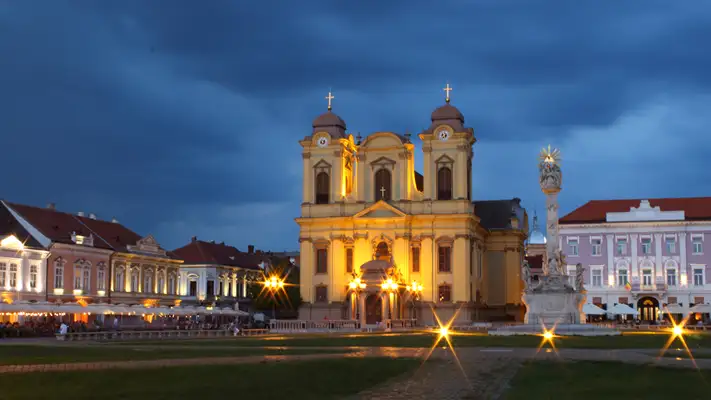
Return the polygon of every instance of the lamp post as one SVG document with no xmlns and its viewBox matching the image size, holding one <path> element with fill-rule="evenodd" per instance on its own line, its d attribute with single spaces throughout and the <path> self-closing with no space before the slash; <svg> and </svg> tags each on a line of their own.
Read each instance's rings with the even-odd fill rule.
<svg viewBox="0 0 711 400">
<path fill-rule="evenodd" d="M 263 283 L 264 287 L 268 290 L 271 295 L 273 303 L 273 313 L 272 315 L 273 319 L 276 319 L 276 312 L 275 308 L 276 302 L 276 293 L 284 288 L 284 281 L 275 275 L 273 275 L 266 279 Z"/>
<path fill-rule="evenodd" d="M 388 278 L 386 281 L 381 284 L 382 289 L 388 294 L 388 319 L 392 319 L 392 303 L 393 293 L 397 291 L 399 287 L 398 283 L 394 282 L 392 278 Z"/>
<path fill-rule="evenodd" d="M 360 308 L 358 302 L 359 297 L 361 292 L 364 291 L 367 285 L 362 281 L 360 277 L 355 276 L 349 283 L 349 290 L 356 294 L 357 300 L 356 298 L 356 303 L 354 307 L 356 311 L 356 320 L 360 321 Z"/>
<path fill-rule="evenodd" d="M 415 301 L 418 300 L 423 289 L 423 285 L 418 283 L 415 279 L 410 285 L 406 286 L 406 289 L 409 294 L 411 307 L 411 316 L 410 314 L 411 319 L 416 319 L 413 318 L 415 306 Z"/>
</svg>

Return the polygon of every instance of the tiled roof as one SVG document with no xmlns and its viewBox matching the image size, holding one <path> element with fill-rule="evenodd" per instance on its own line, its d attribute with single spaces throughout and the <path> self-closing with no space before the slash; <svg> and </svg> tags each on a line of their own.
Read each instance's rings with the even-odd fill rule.
<svg viewBox="0 0 711 400">
<path fill-rule="evenodd" d="M 87 237 L 93 234 L 91 230 L 72 214 L 61 212 L 53 209 L 30 206 L 12 203 L 7 203 L 13 210 L 19 214 L 30 224 L 54 243 L 74 244 L 71 237 L 73 233 Z M 105 249 L 114 249 L 110 245 L 95 234 L 94 235 L 94 247 Z"/>
<path fill-rule="evenodd" d="M 506 229 L 511 229 L 511 224 L 512 210 L 516 210 L 518 212 L 520 208 L 520 199 L 511 199 L 507 200 L 493 200 L 473 201 L 475 214 L 480 218 L 480 222 L 483 227 L 489 230 Z"/>
<path fill-rule="evenodd" d="M 609 212 L 629 212 L 631 207 L 640 207 L 640 202 L 644 199 L 626 199 L 622 200 L 593 200 L 588 202 L 559 219 L 559 223 L 564 224 L 589 223 L 600 223 L 606 221 L 606 214 Z M 684 211 L 686 220 L 711 220 L 711 197 L 697 197 L 695 198 L 670 198 L 648 199 L 651 207 L 655 207 L 659 206 L 662 211 Z"/>
<path fill-rule="evenodd" d="M 249 269 L 259 269 L 259 264 L 268 258 L 266 254 L 253 254 L 242 252 L 232 246 L 199 240 L 194 240 L 187 245 L 172 251 L 175 255 L 184 260 L 184 265 L 193 264 L 208 264 L 234 266 Z"/>
<path fill-rule="evenodd" d="M 106 221 L 79 216 L 75 216 L 79 221 L 85 225 L 98 236 L 110 245 L 115 251 L 124 252 L 128 252 L 127 245 L 135 245 L 143 237 L 119 223 Z"/>
<path fill-rule="evenodd" d="M 8 236 L 13 235 L 20 241 L 23 242 L 25 247 L 36 248 L 40 249 L 43 248 L 42 244 L 35 239 L 16 219 L 8 209 L 4 205 L 0 205 L 0 240 L 1 240 Z"/>
</svg>

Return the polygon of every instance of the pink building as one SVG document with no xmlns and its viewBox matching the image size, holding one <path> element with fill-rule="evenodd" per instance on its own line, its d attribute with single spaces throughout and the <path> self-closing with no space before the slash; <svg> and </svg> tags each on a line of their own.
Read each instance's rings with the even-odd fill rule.
<svg viewBox="0 0 711 400">
<path fill-rule="evenodd" d="M 574 210 L 560 219 L 560 245 L 567 258 L 567 267 L 571 273 L 579 262 L 585 266 L 584 280 L 589 303 L 594 303 L 608 309 L 618 303 L 628 304 L 639 311 L 641 320 L 654 320 L 661 319 L 665 305 L 676 304 L 678 309 L 687 310 L 694 305 L 711 302 L 711 249 L 705 242 L 706 238 L 711 239 L 711 197 L 698 198 L 668 198 L 644 200 L 592 200 Z"/>
</svg>

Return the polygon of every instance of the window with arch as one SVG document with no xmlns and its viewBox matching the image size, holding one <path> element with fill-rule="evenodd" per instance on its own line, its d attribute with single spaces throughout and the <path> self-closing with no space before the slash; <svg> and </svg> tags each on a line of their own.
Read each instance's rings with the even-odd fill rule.
<svg viewBox="0 0 711 400">
<path fill-rule="evenodd" d="M 626 267 L 622 268 L 618 268 L 618 273 L 617 271 L 618 279 L 618 286 L 621 287 L 625 286 L 629 281 L 628 280 L 628 272 Z"/>
<path fill-rule="evenodd" d="M 74 263 L 74 284 L 73 289 L 76 290 L 81 290 L 82 288 L 82 282 L 84 266 L 82 262 L 81 261 Z"/>
<path fill-rule="evenodd" d="M 381 242 L 377 245 L 376 250 L 376 255 L 378 259 L 387 259 L 390 257 L 390 253 L 388 245 L 386 242 Z"/>
<path fill-rule="evenodd" d="M 157 288 L 156 292 L 159 293 L 166 293 L 165 288 L 165 271 L 161 270 L 159 270 L 157 274 Z"/>
<path fill-rule="evenodd" d="M 60 259 L 55 260 L 54 267 L 54 289 L 62 289 L 64 286 L 64 260 Z"/>
<path fill-rule="evenodd" d="M 7 264 L 3 263 L 0 263 L 0 289 L 1 289 L 5 288 L 6 284 L 7 270 Z"/>
<path fill-rule="evenodd" d="M 17 278 L 18 272 L 18 266 L 15 264 L 11 264 L 10 267 L 10 272 L 9 285 L 11 289 L 16 289 L 17 287 L 18 282 Z"/>
<path fill-rule="evenodd" d="M 144 279 L 143 292 L 148 293 L 154 293 L 154 288 L 153 284 L 154 280 L 154 275 L 153 270 L 149 269 L 148 269 L 144 271 Z"/>
<path fill-rule="evenodd" d="M 377 201 L 382 200 L 387 201 L 392 198 L 391 192 L 392 188 L 392 179 L 390 171 L 384 168 L 380 168 L 375 174 L 375 183 L 374 187 L 375 193 L 375 200 Z"/>
<path fill-rule="evenodd" d="M 327 171 L 322 171 L 317 173 L 316 178 L 316 200 L 316 204 L 329 204 L 330 186 L 330 177 Z"/>
<path fill-rule="evenodd" d="M 119 266 L 115 268 L 114 287 L 114 291 L 124 291 L 125 287 L 125 269 L 123 266 Z"/>
<path fill-rule="evenodd" d="M 442 166 L 438 169 L 437 176 L 437 200 L 452 200 L 452 184 L 453 186 L 452 177 L 452 169 L 448 166 Z"/>
<path fill-rule="evenodd" d="M 91 270 L 89 266 L 85 266 L 83 269 L 82 276 L 82 289 L 85 293 L 90 291 L 90 278 Z"/>
<path fill-rule="evenodd" d="M 97 264 L 97 290 L 104 291 L 106 288 L 106 268 L 104 262 Z"/>
<path fill-rule="evenodd" d="M 176 294 L 176 277 L 174 273 L 170 273 L 168 276 L 168 294 Z"/>
<path fill-rule="evenodd" d="M 131 291 L 134 292 L 139 292 L 140 283 L 139 276 L 139 270 L 135 267 L 131 272 Z"/>
<path fill-rule="evenodd" d="M 31 266 L 30 267 L 30 287 L 31 289 L 35 289 L 37 288 L 38 274 L 38 267 L 37 265 L 33 265 Z"/>
</svg>

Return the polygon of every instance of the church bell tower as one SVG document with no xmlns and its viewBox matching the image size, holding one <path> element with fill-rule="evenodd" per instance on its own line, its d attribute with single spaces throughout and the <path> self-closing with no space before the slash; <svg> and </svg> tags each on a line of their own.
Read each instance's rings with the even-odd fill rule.
<svg viewBox="0 0 711 400">
<path fill-rule="evenodd" d="M 471 200 L 471 166 L 473 155 L 472 146 L 476 141 L 473 129 L 464 127 L 464 117 L 458 109 L 450 104 L 450 93 L 452 89 L 448 83 L 444 90 L 446 93 L 445 104 L 434 111 L 431 116 L 431 124 L 429 128 L 422 132 L 419 136 L 423 143 L 424 165 L 424 199 L 429 200 Z"/>
</svg>

